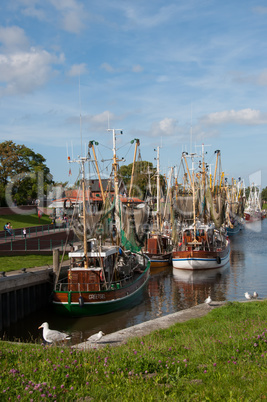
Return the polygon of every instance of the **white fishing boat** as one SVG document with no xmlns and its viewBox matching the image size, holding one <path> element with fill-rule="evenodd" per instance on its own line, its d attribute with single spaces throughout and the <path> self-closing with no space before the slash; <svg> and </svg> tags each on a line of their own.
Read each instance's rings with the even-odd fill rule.
<svg viewBox="0 0 267 402">
<path fill-rule="evenodd" d="M 223 211 L 223 198 L 219 192 L 214 196 L 215 192 L 206 186 L 205 172 L 206 172 L 204 160 L 204 146 L 202 149 L 202 164 L 200 164 L 202 174 L 197 177 L 194 167 L 194 160 L 197 154 L 191 154 L 183 153 L 182 156 L 185 162 L 190 183 L 190 195 L 183 204 L 187 207 L 177 235 L 177 244 L 172 256 L 172 264 L 174 269 L 189 270 L 205 270 L 218 268 L 224 266 L 229 262 L 230 254 L 230 243 L 223 225 L 223 219 L 222 215 Z M 196 216 L 196 200 L 199 206 L 203 205 L 202 199 L 205 199 L 206 209 L 202 208 L 202 213 L 201 218 Z M 192 172 L 190 173 L 186 159 L 189 156 L 192 161 Z M 218 205 L 218 211 L 214 208 L 215 200 Z M 180 201 L 180 214 L 182 205 Z M 218 159 L 219 151 L 216 151 Z M 196 195 L 201 198 L 198 201 Z M 190 213 L 188 206 L 192 208 Z M 206 212 L 209 211 L 209 219 Z M 203 195 L 205 190 L 205 196 Z M 209 221 L 209 223 L 204 222 Z"/>
</svg>

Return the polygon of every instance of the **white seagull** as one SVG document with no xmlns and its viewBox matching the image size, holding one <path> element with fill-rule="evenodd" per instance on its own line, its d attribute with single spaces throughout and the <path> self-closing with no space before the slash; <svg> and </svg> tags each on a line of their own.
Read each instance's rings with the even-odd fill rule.
<svg viewBox="0 0 267 402">
<path fill-rule="evenodd" d="M 252 295 L 251 295 L 247 292 L 244 294 L 246 299 L 251 300 L 252 299 Z"/>
<path fill-rule="evenodd" d="M 104 336 L 102 335 L 106 335 L 101 331 L 98 332 L 98 333 L 91 336 L 87 339 L 88 341 L 93 342 L 97 342 Z"/>
<path fill-rule="evenodd" d="M 43 337 L 45 341 L 51 344 L 51 343 L 55 343 L 71 339 L 71 336 L 68 335 L 64 333 L 54 330 L 49 329 L 49 324 L 46 322 L 45 322 L 40 326 L 37 328 L 39 329 L 43 328 Z"/>
<path fill-rule="evenodd" d="M 212 303 L 210 302 L 212 301 L 210 296 L 209 295 L 207 299 L 205 299 L 205 303 L 208 304 Z"/>
<path fill-rule="evenodd" d="M 255 291 L 254 290 L 253 297 L 255 299 L 257 299 L 258 295 L 259 294 Z"/>
</svg>

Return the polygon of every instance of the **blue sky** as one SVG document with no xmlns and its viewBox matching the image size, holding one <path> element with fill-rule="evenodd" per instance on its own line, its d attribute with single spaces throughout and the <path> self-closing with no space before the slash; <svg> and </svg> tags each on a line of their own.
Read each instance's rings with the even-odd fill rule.
<svg viewBox="0 0 267 402">
<path fill-rule="evenodd" d="M 206 150 L 211 154 L 217 149 L 221 149 L 222 167 L 229 179 L 241 176 L 249 186 L 249 176 L 257 176 L 263 187 L 267 186 L 267 95 L 267 4 L 263 1 L 160 0 L 145 1 L 112 0 L 45 0 L 3 0 L 0 5 L 0 141 L 11 140 L 18 144 L 23 144 L 44 156 L 55 180 L 74 182 L 78 168 L 72 166 L 72 176 L 68 176 L 67 149 L 75 157 L 84 152 L 89 140 L 97 140 L 100 144 L 97 151 L 100 159 L 111 158 L 112 139 L 107 127 L 123 129 L 124 135 L 118 138 L 119 157 L 126 157 L 126 164 L 132 163 L 135 147 L 128 145 L 133 138 L 140 138 L 141 159 L 156 163 L 154 148 L 160 146 L 160 166 L 164 174 L 170 166 L 179 165 L 181 153 L 203 143 L 208 146 Z"/>
</svg>

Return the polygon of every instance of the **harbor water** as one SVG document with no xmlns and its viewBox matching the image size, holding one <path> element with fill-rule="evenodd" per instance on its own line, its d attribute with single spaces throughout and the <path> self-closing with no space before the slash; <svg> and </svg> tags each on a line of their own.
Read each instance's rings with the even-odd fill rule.
<svg viewBox="0 0 267 402">
<path fill-rule="evenodd" d="M 37 329 L 43 322 L 47 321 L 51 329 L 55 329 L 72 334 L 72 344 L 76 344 L 85 340 L 91 335 L 101 330 L 107 334 L 188 308 L 204 302 L 209 294 L 214 301 L 240 301 L 245 300 L 244 293 L 257 291 L 259 298 L 267 298 L 267 219 L 252 223 L 246 223 L 243 230 L 230 238 L 231 246 L 230 263 L 221 269 L 197 272 L 189 272 L 178 270 L 173 270 L 172 266 L 168 266 L 157 269 L 152 268 L 151 276 L 143 297 L 139 304 L 125 310 L 95 317 L 71 318 L 56 316 L 50 308 L 43 309 L 21 320 L 0 332 L 1 339 L 7 340 L 38 343 L 42 343 L 42 331 Z"/>
</svg>

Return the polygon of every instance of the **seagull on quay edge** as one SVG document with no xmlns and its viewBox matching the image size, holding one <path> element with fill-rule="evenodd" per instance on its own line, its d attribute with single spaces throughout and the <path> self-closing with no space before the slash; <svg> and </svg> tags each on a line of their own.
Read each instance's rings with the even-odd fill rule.
<svg viewBox="0 0 267 402">
<path fill-rule="evenodd" d="M 251 300 L 253 296 L 251 295 L 247 292 L 244 294 L 246 299 Z"/>
<path fill-rule="evenodd" d="M 46 322 L 45 322 L 40 326 L 37 328 L 39 329 L 43 328 L 43 337 L 46 342 L 51 344 L 54 343 L 71 339 L 71 336 L 61 332 L 54 330 L 49 329 L 49 324 Z"/>
<path fill-rule="evenodd" d="M 91 336 L 87 339 L 88 341 L 97 343 L 103 336 L 104 335 L 106 335 L 101 331 L 98 332 L 98 333 Z"/>
<path fill-rule="evenodd" d="M 259 298 L 258 297 L 258 293 L 255 291 L 254 290 L 253 297 L 255 299 Z"/>
<path fill-rule="evenodd" d="M 207 299 L 205 299 L 205 303 L 208 304 L 210 304 L 212 301 L 211 297 L 209 295 Z"/>
</svg>

